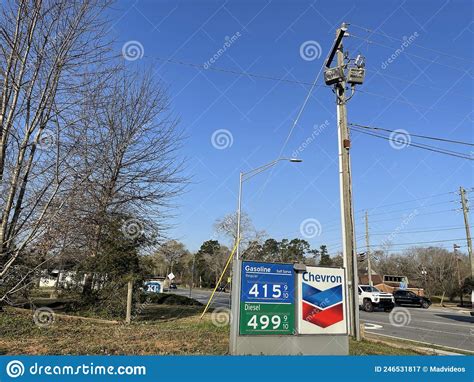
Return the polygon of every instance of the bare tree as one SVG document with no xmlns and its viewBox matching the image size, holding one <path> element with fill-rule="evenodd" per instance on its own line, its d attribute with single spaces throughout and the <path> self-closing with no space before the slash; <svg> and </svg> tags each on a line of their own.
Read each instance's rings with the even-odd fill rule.
<svg viewBox="0 0 474 382">
<path fill-rule="evenodd" d="M 141 76 L 137 74 L 121 71 L 112 77 L 112 86 L 103 88 L 87 105 L 84 114 L 89 116 L 80 130 L 76 131 L 78 141 L 82 140 L 80 152 L 81 172 L 87 175 L 83 186 L 84 204 L 89 206 L 90 212 L 88 219 L 93 228 L 91 252 L 94 256 L 99 252 L 102 229 L 108 218 L 119 215 L 125 217 L 123 227 L 125 234 L 133 237 L 148 230 L 153 231 L 155 238 L 162 238 L 168 226 L 166 222 L 172 199 L 182 191 L 185 180 L 181 175 L 183 161 L 178 158 L 178 152 L 181 146 L 181 135 L 177 128 L 177 122 L 172 116 L 166 90 L 163 85 L 155 81 L 148 75 Z"/>
<path fill-rule="evenodd" d="M 109 2 L 101 0 L 20 0 L 3 3 L 0 17 L 0 175 L 0 278 L 5 278 L 22 254 L 32 254 L 31 244 L 41 241 L 44 246 L 51 248 L 56 244 L 47 239 L 48 220 L 61 210 L 63 204 L 59 202 L 58 196 L 65 191 L 71 168 L 68 164 L 70 152 L 62 141 L 63 134 L 71 127 L 68 121 L 80 97 L 81 86 L 90 74 L 91 66 L 106 59 L 109 46 L 104 39 L 104 21 L 101 15 Z M 18 276 L 21 282 L 31 270 L 30 266 L 28 273 Z"/>
<path fill-rule="evenodd" d="M 260 231 L 256 230 L 250 217 L 244 211 L 241 215 L 240 229 L 241 237 L 240 247 L 244 249 L 248 247 L 251 242 L 255 242 L 260 243 L 267 235 L 265 231 Z M 214 224 L 214 228 L 217 233 L 225 236 L 231 239 L 233 246 L 237 239 L 237 214 L 233 213 L 216 220 Z"/>
<path fill-rule="evenodd" d="M 77 261 L 97 256 L 110 247 L 111 236 L 119 234 L 139 245 L 159 242 L 167 228 L 173 199 L 182 189 L 185 179 L 181 176 L 182 162 L 178 157 L 181 139 L 164 86 L 149 75 L 128 72 L 115 60 L 109 56 L 110 44 L 105 38 L 108 25 L 102 16 L 109 5 L 107 0 L 19 0 L 8 3 L 0 13 L 0 166 L 0 281 L 11 286 L 0 294 L 0 301 L 21 288 L 31 279 L 31 274 L 52 257 L 60 264 L 63 256 L 69 261 L 72 253 L 79 257 Z M 143 237 L 148 233 L 152 234 L 153 240 L 143 241 Z M 119 220 L 120 232 L 116 229 Z"/>
<path fill-rule="evenodd" d="M 166 263 L 167 267 L 170 272 L 173 272 L 173 268 L 176 263 L 184 256 L 190 255 L 184 245 L 184 244 L 175 240 L 170 240 L 161 245 L 156 254 L 156 256 L 165 258 Z"/>
</svg>

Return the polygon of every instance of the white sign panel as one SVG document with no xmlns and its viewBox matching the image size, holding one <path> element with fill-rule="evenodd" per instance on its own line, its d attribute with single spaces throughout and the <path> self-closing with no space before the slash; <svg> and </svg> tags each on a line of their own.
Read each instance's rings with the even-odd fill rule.
<svg viewBox="0 0 474 382">
<path fill-rule="evenodd" d="M 175 276 L 172 272 L 166 276 L 170 279 L 168 280 L 172 280 L 176 277 Z"/>
<path fill-rule="evenodd" d="M 297 329 L 299 334 L 347 334 L 346 302 L 345 289 L 345 274 L 344 269 L 339 268 L 307 267 L 305 272 L 298 272 L 297 289 L 298 324 Z"/>
</svg>

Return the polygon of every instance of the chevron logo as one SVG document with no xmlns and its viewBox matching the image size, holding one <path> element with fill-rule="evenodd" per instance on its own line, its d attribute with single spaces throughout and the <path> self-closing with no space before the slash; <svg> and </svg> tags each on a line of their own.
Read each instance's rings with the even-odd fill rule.
<svg viewBox="0 0 474 382">
<path fill-rule="evenodd" d="M 342 284 L 337 285 L 331 288 L 322 291 L 304 282 L 302 284 L 302 295 L 303 299 L 302 304 L 302 316 L 304 320 L 320 327 L 325 328 L 343 320 Z"/>
</svg>

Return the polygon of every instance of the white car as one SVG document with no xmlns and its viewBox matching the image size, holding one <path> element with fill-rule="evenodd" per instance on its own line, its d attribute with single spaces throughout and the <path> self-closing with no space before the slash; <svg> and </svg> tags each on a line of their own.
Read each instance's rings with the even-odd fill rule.
<svg viewBox="0 0 474 382">
<path fill-rule="evenodd" d="M 368 312 L 372 312 L 376 308 L 380 308 L 389 313 L 395 306 L 395 301 L 393 295 L 389 293 L 383 292 L 372 286 L 368 285 L 359 285 L 358 291 L 359 297 L 359 307 Z"/>
</svg>

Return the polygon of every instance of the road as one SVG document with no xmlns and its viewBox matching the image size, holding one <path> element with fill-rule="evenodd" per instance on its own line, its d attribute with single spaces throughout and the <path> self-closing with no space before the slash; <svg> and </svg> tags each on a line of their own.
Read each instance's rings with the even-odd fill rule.
<svg viewBox="0 0 474 382">
<path fill-rule="evenodd" d="M 396 307 L 390 314 L 382 311 L 378 311 L 369 313 L 362 311 L 360 313 L 360 321 L 364 323 L 366 332 L 382 336 L 389 336 L 406 339 L 458 349 L 470 351 L 474 352 L 474 318 L 467 313 L 450 309 L 431 307 L 428 309 L 423 309 L 415 307 Z"/>
<path fill-rule="evenodd" d="M 216 292 L 212 302 L 211 307 L 217 308 L 218 307 L 223 307 L 230 308 L 230 294 L 222 292 Z M 210 290 L 193 289 L 192 294 L 192 298 L 193 298 L 204 304 L 208 304 L 207 303 L 212 291 Z M 189 289 L 178 289 L 171 292 L 172 293 L 181 295 L 189 297 Z"/>
<path fill-rule="evenodd" d="M 452 309 L 431 307 L 427 310 L 415 307 L 396 307 L 391 314 L 381 311 L 377 311 L 369 313 L 360 310 L 360 321 L 365 324 L 365 331 L 374 335 L 393 337 L 458 349 L 474 352 L 474 318 L 466 312 L 457 311 Z M 211 307 L 230 307 L 229 293 L 217 292 Z M 195 289 L 192 297 L 205 304 L 208 300 L 212 291 Z M 173 293 L 189 296 L 189 290 L 179 289 Z"/>
</svg>

